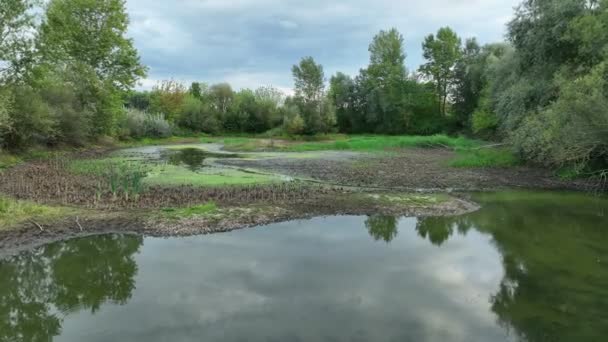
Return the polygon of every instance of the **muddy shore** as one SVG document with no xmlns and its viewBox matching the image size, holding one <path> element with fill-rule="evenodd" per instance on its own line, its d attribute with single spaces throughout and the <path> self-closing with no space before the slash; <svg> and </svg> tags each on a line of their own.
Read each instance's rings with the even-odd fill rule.
<svg viewBox="0 0 608 342">
<path fill-rule="evenodd" d="M 45 204 L 66 206 L 85 211 L 77 222 L 76 217 L 69 217 L 53 222 L 43 222 L 43 229 L 30 221 L 0 232 L 0 256 L 10 254 L 54 241 L 95 234 L 112 233 L 142 234 L 152 236 L 181 236 L 221 232 L 282 221 L 328 215 L 367 215 L 382 214 L 398 216 L 439 216 L 463 214 L 478 209 L 476 204 L 466 199 L 466 192 L 519 188 L 546 189 L 587 190 L 593 185 L 583 181 L 564 181 L 556 178 L 547 171 L 528 167 L 498 168 L 456 168 L 448 166 L 449 160 L 454 157 L 454 152 L 444 149 L 424 149 L 413 148 L 385 153 L 347 153 L 342 156 L 338 152 L 311 158 L 292 158 L 279 156 L 275 158 L 222 159 L 215 162 L 235 168 L 245 168 L 294 177 L 296 181 L 284 183 L 218 187 L 175 186 L 171 187 L 151 186 L 134 201 L 114 197 L 107 192 L 98 192 L 103 179 L 90 175 L 76 175 L 67 170 L 64 158 L 29 162 L 3 171 L 0 193 L 15 198 Z M 219 206 L 214 214 L 176 219 L 168 219 L 159 214 L 162 208 L 197 205 L 211 200 Z M 73 155 L 68 158 L 95 159 L 108 155 L 109 150 L 98 150 Z M 438 202 L 413 200 L 412 194 L 440 194 L 444 200 Z M 395 201 L 377 200 L 383 195 L 402 199 Z"/>
<path fill-rule="evenodd" d="M 41 228 L 31 222 L 25 222 L 14 228 L 0 232 L 0 258 L 5 257 L 52 242 L 93 235 L 115 233 L 162 237 L 177 237 L 224 232 L 296 219 L 305 219 L 322 216 L 345 215 L 380 215 L 403 216 L 451 216 L 476 211 L 480 207 L 465 196 L 442 196 L 442 200 L 436 203 L 411 201 L 412 196 L 403 201 L 390 201 L 378 200 L 379 196 L 400 196 L 396 194 L 341 193 L 305 200 L 299 200 L 281 205 L 268 203 L 258 202 L 246 206 L 225 205 L 212 214 L 175 219 L 171 219 L 161 216 L 158 210 L 135 210 L 119 212 L 96 212 L 80 218 L 70 216 L 54 222 L 46 223 Z M 416 196 L 428 197 L 423 195 L 407 195 Z"/>
</svg>

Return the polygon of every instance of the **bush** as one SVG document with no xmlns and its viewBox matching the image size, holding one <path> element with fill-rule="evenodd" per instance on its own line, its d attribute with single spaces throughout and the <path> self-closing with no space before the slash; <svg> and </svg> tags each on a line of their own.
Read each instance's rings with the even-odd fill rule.
<svg viewBox="0 0 608 342">
<path fill-rule="evenodd" d="M 575 166 L 581 171 L 587 168 L 597 169 L 608 168 L 608 101 L 608 62 L 597 65 L 590 73 L 581 77 L 558 76 L 556 83 L 560 90 L 558 99 L 542 111 L 529 115 L 511 137 L 515 146 L 531 160 L 550 166 Z"/>
<path fill-rule="evenodd" d="M 146 117 L 145 124 L 146 136 L 150 137 L 161 138 L 168 137 L 172 135 L 172 127 L 168 121 L 167 121 L 162 114 L 147 114 Z"/>
<path fill-rule="evenodd" d="M 215 112 L 209 105 L 204 103 L 199 99 L 189 94 L 185 99 L 180 110 L 180 113 L 178 122 L 180 126 L 184 127 L 196 132 L 213 133 L 217 133 L 220 129 L 220 123 Z"/>
<path fill-rule="evenodd" d="M 0 148 L 3 146 L 4 138 L 12 129 L 12 122 L 11 118 L 9 114 L 12 103 L 12 94 L 7 90 L 0 89 Z"/>
<path fill-rule="evenodd" d="M 137 109 L 128 109 L 122 122 L 120 132 L 121 138 L 125 138 L 129 137 L 134 138 L 140 138 L 147 137 L 158 138 L 167 137 L 172 134 L 172 128 L 169 122 L 165 120 L 163 115 L 159 114 L 149 114 Z"/>
</svg>

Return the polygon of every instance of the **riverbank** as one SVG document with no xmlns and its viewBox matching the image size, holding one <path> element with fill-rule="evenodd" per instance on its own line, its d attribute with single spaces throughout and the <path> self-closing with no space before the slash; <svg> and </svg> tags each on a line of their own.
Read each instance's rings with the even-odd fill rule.
<svg viewBox="0 0 608 342">
<path fill-rule="evenodd" d="M 356 215 L 388 214 L 398 216 L 434 216 L 457 215 L 475 210 L 478 206 L 465 198 L 466 192 L 521 188 L 561 190 L 587 190 L 593 185 L 585 181 L 568 181 L 557 178 L 548 171 L 520 165 L 505 167 L 459 167 L 450 164 L 458 155 L 458 151 L 446 145 L 460 146 L 471 141 L 420 140 L 383 140 L 382 144 L 405 144 L 403 148 L 357 142 L 357 148 L 332 150 L 327 147 L 335 143 L 282 141 L 272 143 L 273 148 L 268 148 L 270 141 L 241 138 L 231 139 L 205 138 L 172 139 L 172 145 L 149 146 L 168 141 L 148 141 L 138 148 L 132 143 L 128 149 L 106 148 L 55 154 L 20 163 L 3 170 L 0 194 L 6 198 L 4 208 L 0 208 L 0 250 L 22 249 L 52 241 L 85 235 L 116 232 L 162 236 L 189 235 L 219 232 L 274 222 L 315 216 L 351 214 Z M 257 147 L 239 149 L 242 143 Z M 430 142 L 435 142 L 427 148 L 419 147 Z M 223 151 L 226 146 L 234 153 Z"/>
</svg>

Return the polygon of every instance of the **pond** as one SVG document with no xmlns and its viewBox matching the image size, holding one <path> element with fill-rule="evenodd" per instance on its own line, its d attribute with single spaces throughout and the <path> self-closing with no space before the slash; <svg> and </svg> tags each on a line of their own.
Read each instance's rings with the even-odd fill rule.
<svg viewBox="0 0 608 342">
<path fill-rule="evenodd" d="M 55 243 L 0 261 L 0 341 L 402 341 L 602 341 L 608 334 L 608 202 L 602 198 L 566 193 L 506 192 L 474 196 L 484 207 L 473 214 L 447 218 L 414 218 L 339 216 L 287 222 L 227 233 L 184 238 L 148 238 L 120 235 L 105 235 Z"/>
</svg>

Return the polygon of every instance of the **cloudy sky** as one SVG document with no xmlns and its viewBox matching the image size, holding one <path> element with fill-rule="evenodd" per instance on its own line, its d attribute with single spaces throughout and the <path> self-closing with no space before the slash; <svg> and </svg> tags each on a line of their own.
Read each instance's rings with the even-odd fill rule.
<svg viewBox="0 0 608 342">
<path fill-rule="evenodd" d="M 511 18 L 514 8 L 521 0 L 335 0 L 331 1 L 321 0 L 292 1 L 288 0 L 176 0 L 170 1 L 126 0 L 131 20 L 129 32 L 140 52 L 143 62 L 150 67 L 148 79 L 142 81 L 140 87 L 146 89 L 162 79 L 173 79 L 185 82 L 197 80 L 211 83 L 227 81 L 237 88 L 271 85 L 289 92 L 292 86 L 290 68 L 304 56 L 312 56 L 324 66 L 327 78 L 338 70 L 353 75 L 366 65 L 369 57 L 367 48 L 372 38 L 379 30 L 396 27 L 405 37 L 406 63 L 410 71 L 422 64 L 421 45 L 423 37 L 443 26 L 449 25 L 462 37 L 476 36 L 481 42 L 502 40 L 505 33 L 505 23 Z"/>
</svg>

